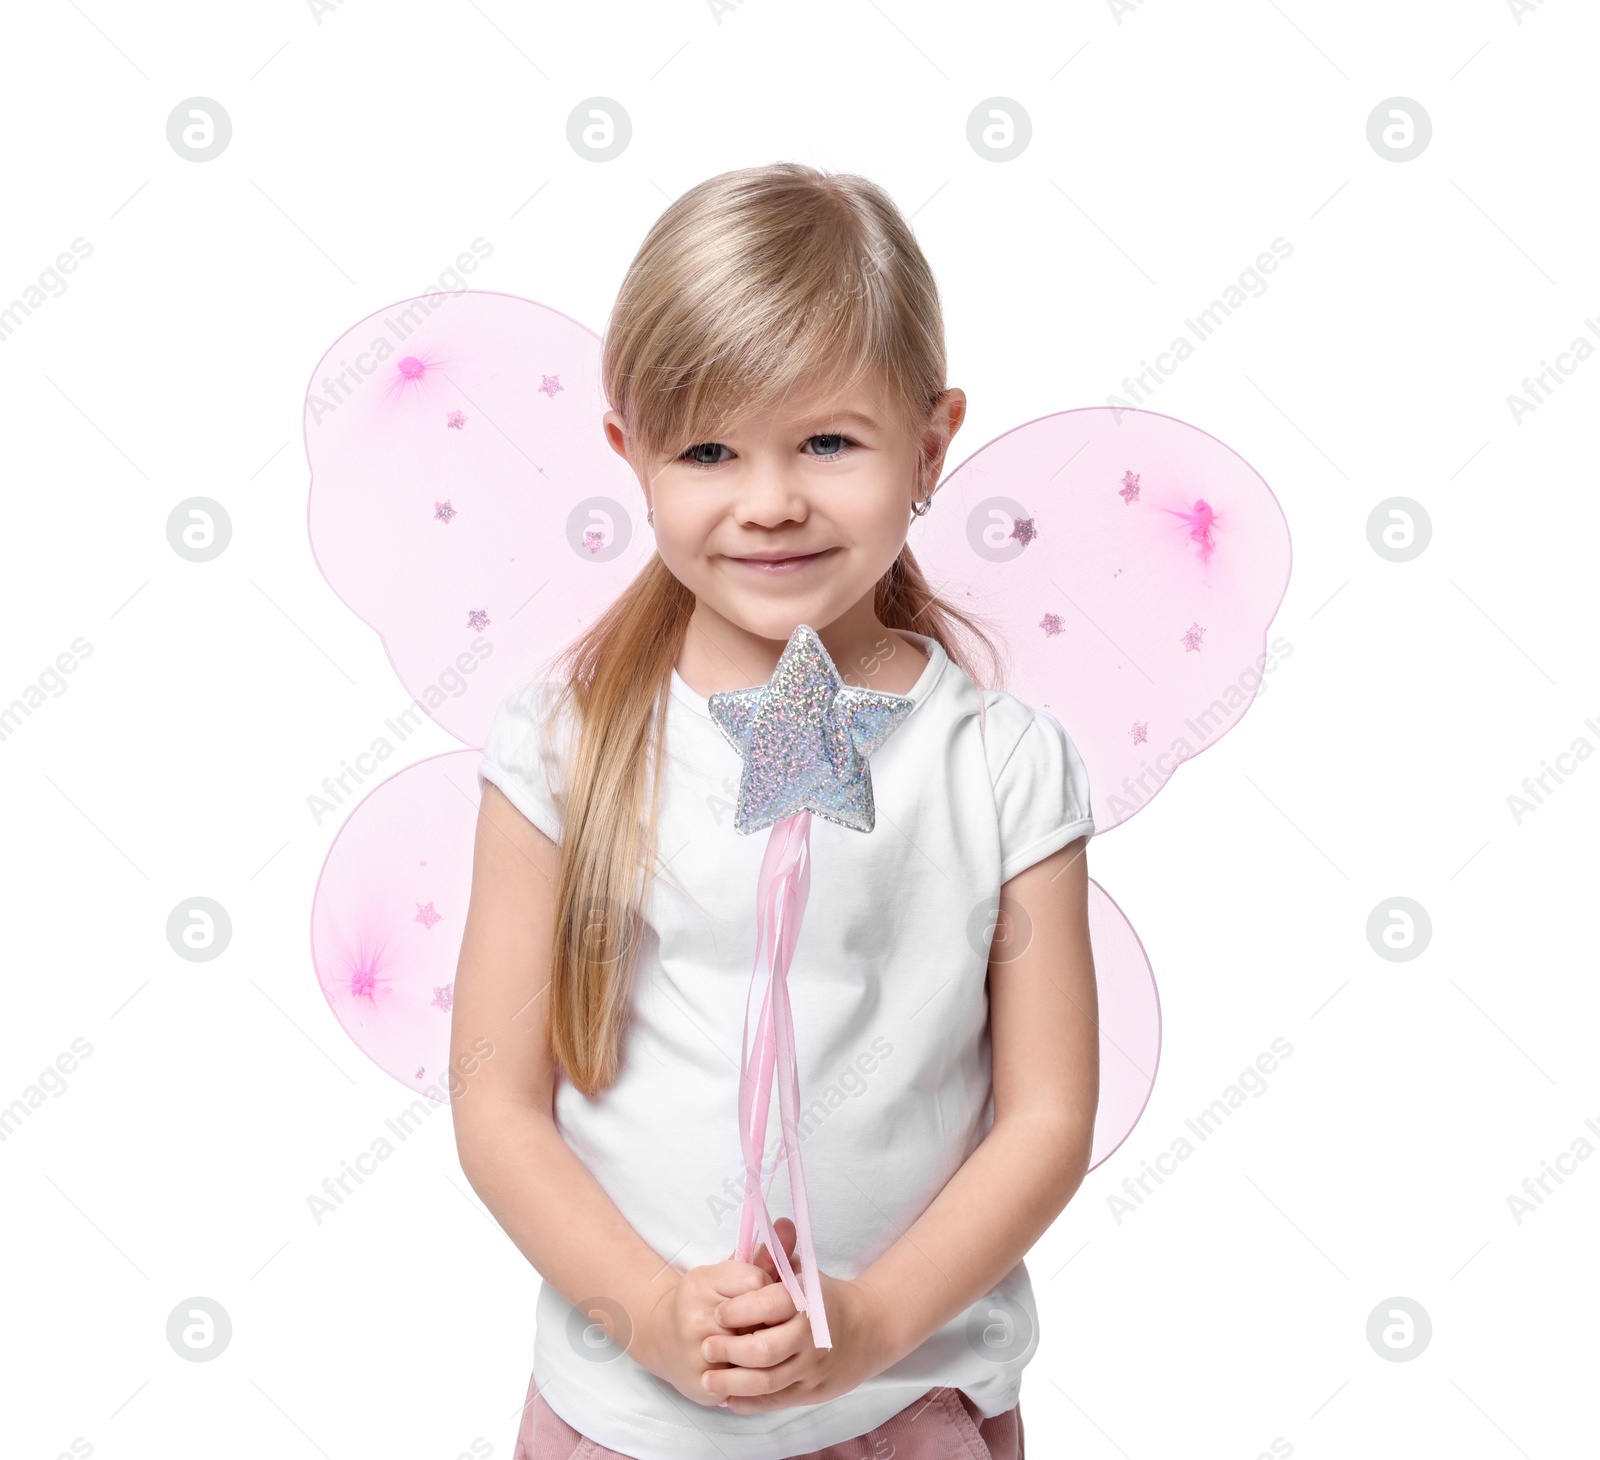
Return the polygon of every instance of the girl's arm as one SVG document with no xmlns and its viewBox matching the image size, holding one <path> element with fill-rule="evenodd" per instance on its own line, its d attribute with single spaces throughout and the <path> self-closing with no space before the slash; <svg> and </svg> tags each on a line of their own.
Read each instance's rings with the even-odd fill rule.
<svg viewBox="0 0 1600 1460">
<path fill-rule="evenodd" d="M 830 1398 L 891 1366 L 986 1293 L 1017 1264 L 1066 1205 L 1087 1171 L 1098 1099 L 1098 1002 L 1088 926 L 1085 839 L 1080 838 L 1008 881 L 1001 889 L 1001 910 L 988 973 L 994 1101 L 994 1123 L 979 1146 L 910 1227 L 853 1282 L 825 1280 L 831 1322 L 839 1306 L 834 1351 L 819 1356 L 799 1321 L 746 1337 L 708 1338 L 702 1350 L 710 1360 L 731 1359 L 738 1367 L 706 1374 L 705 1383 L 715 1395 L 731 1394 L 734 1412 L 747 1413 Z M 793 1310 L 782 1287 L 722 1304 L 716 1313 L 730 1321 L 779 1323 Z"/>
<path fill-rule="evenodd" d="M 988 975 L 995 1121 L 980 1145 L 905 1233 L 856 1279 L 875 1296 L 887 1353 L 887 1368 L 986 1293 L 1021 1260 L 1069 1202 L 1087 1172 L 1098 1100 L 1099 1066 L 1098 1001 L 1089 933 L 1086 840 L 1079 838 L 1005 883 Z"/>
<path fill-rule="evenodd" d="M 571 1304 L 587 1306 L 595 1322 L 644 1366 L 704 1403 L 712 1403 L 698 1381 L 705 1366 L 696 1346 L 705 1334 L 722 1330 L 709 1315 L 719 1297 L 760 1286 L 770 1260 L 762 1249 L 755 1264 L 716 1264 L 681 1275 L 640 1237 L 567 1144 L 553 1121 L 556 1069 L 548 1041 L 548 961 L 559 859 L 559 847 L 527 820 L 494 784 L 485 784 L 476 834 L 472 888 L 455 986 L 451 1038 L 451 1070 L 474 1073 L 455 1076 L 452 1109 L 459 1161 L 471 1185 L 525 1257 Z M 626 1313 L 625 1331 L 618 1331 L 614 1303 Z"/>
</svg>

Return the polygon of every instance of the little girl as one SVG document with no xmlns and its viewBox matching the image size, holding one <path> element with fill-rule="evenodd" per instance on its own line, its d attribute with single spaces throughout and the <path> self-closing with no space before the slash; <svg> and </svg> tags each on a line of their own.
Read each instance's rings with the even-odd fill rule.
<svg viewBox="0 0 1600 1460">
<path fill-rule="evenodd" d="M 556 677 L 525 684 L 502 703 L 485 747 L 471 900 L 455 988 L 451 1051 L 494 1049 L 452 1108 L 463 1171 L 544 1281 L 517 1460 L 1023 1457 L 1019 1377 L 1037 1347 L 1036 1307 L 1023 1257 L 1076 1191 L 1089 1162 L 1098 1088 L 1096 993 L 1087 919 L 1088 776 L 1062 725 L 1002 691 L 977 687 L 967 655 L 984 635 L 925 580 L 905 544 L 912 515 L 928 511 L 966 398 L 948 387 L 938 289 L 907 224 L 882 189 L 863 179 L 785 163 L 713 177 L 669 206 L 640 247 L 611 316 L 602 354 L 606 437 L 638 476 L 659 554 L 559 659 Z M 740 836 L 732 823 L 741 759 L 708 712 L 710 694 L 767 683 L 796 625 L 814 626 L 843 681 L 911 698 L 915 708 L 870 759 L 874 830 L 812 822 L 810 901 L 788 978 L 799 1057 L 800 1141 L 831 1348 L 819 1349 L 765 1249 L 734 1261 L 744 1171 L 737 1114 L 742 1031 L 756 938 L 755 891 L 767 835 Z M 794 1226 L 775 1224 L 791 1262 Z"/>
</svg>

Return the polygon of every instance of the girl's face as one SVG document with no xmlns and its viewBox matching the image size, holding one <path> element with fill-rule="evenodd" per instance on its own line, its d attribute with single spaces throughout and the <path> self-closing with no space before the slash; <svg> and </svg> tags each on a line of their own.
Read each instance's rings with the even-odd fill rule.
<svg viewBox="0 0 1600 1460">
<path fill-rule="evenodd" d="M 799 622 L 823 630 L 855 609 L 873 623 L 872 594 L 905 543 L 913 507 L 937 483 L 950 440 L 965 414 L 965 394 L 957 388 L 944 392 L 920 433 L 910 433 L 875 380 L 738 427 L 663 460 L 645 464 L 631 457 L 623 419 L 613 410 L 603 420 L 612 447 L 631 461 L 653 513 L 658 553 L 670 571 L 697 596 L 696 618 L 712 612 L 734 629 L 783 644 Z"/>
</svg>

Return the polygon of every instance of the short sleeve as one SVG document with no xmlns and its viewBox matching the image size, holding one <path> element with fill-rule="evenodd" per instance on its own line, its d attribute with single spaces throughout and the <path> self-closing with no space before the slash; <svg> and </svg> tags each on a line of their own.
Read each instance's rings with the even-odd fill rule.
<svg viewBox="0 0 1600 1460">
<path fill-rule="evenodd" d="M 562 834 L 562 798 L 560 793 L 568 719 L 554 710 L 561 687 L 553 682 L 532 682 L 519 687 L 503 700 L 492 722 L 478 769 L 480 783 L 487 781 L 497 786 L 526 818 L 553 841 L 560 842 Z"/>
<path fill-rule="evenodd" d="M 1048 712 L 1036 710 L 1001 692 L 987 706 L 989 754 L 994 770 L 994 787 L 1000 834 L 1002 884 L 1073 840 L 1094 835 L 1088 775 L 1081 756 L 1062 725 Z"/>
</svg>

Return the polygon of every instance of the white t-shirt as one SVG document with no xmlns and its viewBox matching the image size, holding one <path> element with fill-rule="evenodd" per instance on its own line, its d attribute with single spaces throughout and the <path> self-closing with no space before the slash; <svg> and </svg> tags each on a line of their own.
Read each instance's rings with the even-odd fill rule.
<svg viewBox="0 0 1600 1460">
<path fill-rule="evenodd" d="M 933 638 L 911 634 L 929 659 L 910 695 L 918 705 L 869 761 L 877 821 L 867 834 L 812 816 L 810 894 L 788 978 L 797 1044 L 802 1154 L 819 1267 L 840 1279 L 857 1277 L 912 1224 L 979 1144 L 993 1120 L 986 974 L 1000 885 L 1093 827 L 1086 769 L 1061 724 L 1003 691 L 985 691 L 982 731 L 978 689 Z M 737 1239 L 743 1170 L 736 1111 L 743 1022 L 755 945 L 755 892 L 768 830 L 742 836 L 732 826 L 742 761 L 696 693 L 673 671 L 658 846 L 668 871 L 655 882 L 632 984 L 632 1010 L 618 1083 L 591 1100 L 558 1078 L 555 1119 L 566 1140 L 644 1241 L 678 1270 L 730 1259 Z M 616 1347 L 585 1343 L 587 1323 L 547 1280 L 538 1296 L 534 1372 L 548 1405 L 587 1437 L 639 1460 L 780 1460 L 867 1433 L 934 1386 L 958 1386 L 990 1417 L 1018 1403 L 1021 1371 L 1037 1347 L 1036 1309 L 1027 1269 L 1020 1261 L 993 1290 L 893 1366 L 832 1401 L 744 1416 L 691 1402 Z M 561 840 L 560 741 L 571 725 L 540 728 L 554 686 L 531 682 L 506 697 L 492 726 L 479 772 L 553 840 Z M 784 1168 L 771 1186 L 772 1216 L 792 1214 Z M 777 1109 L 769 1115 L 768 1171 L 778 1138 Z M 762 984 L 751 1003 L 752 1035 Z"/>
</svg>

